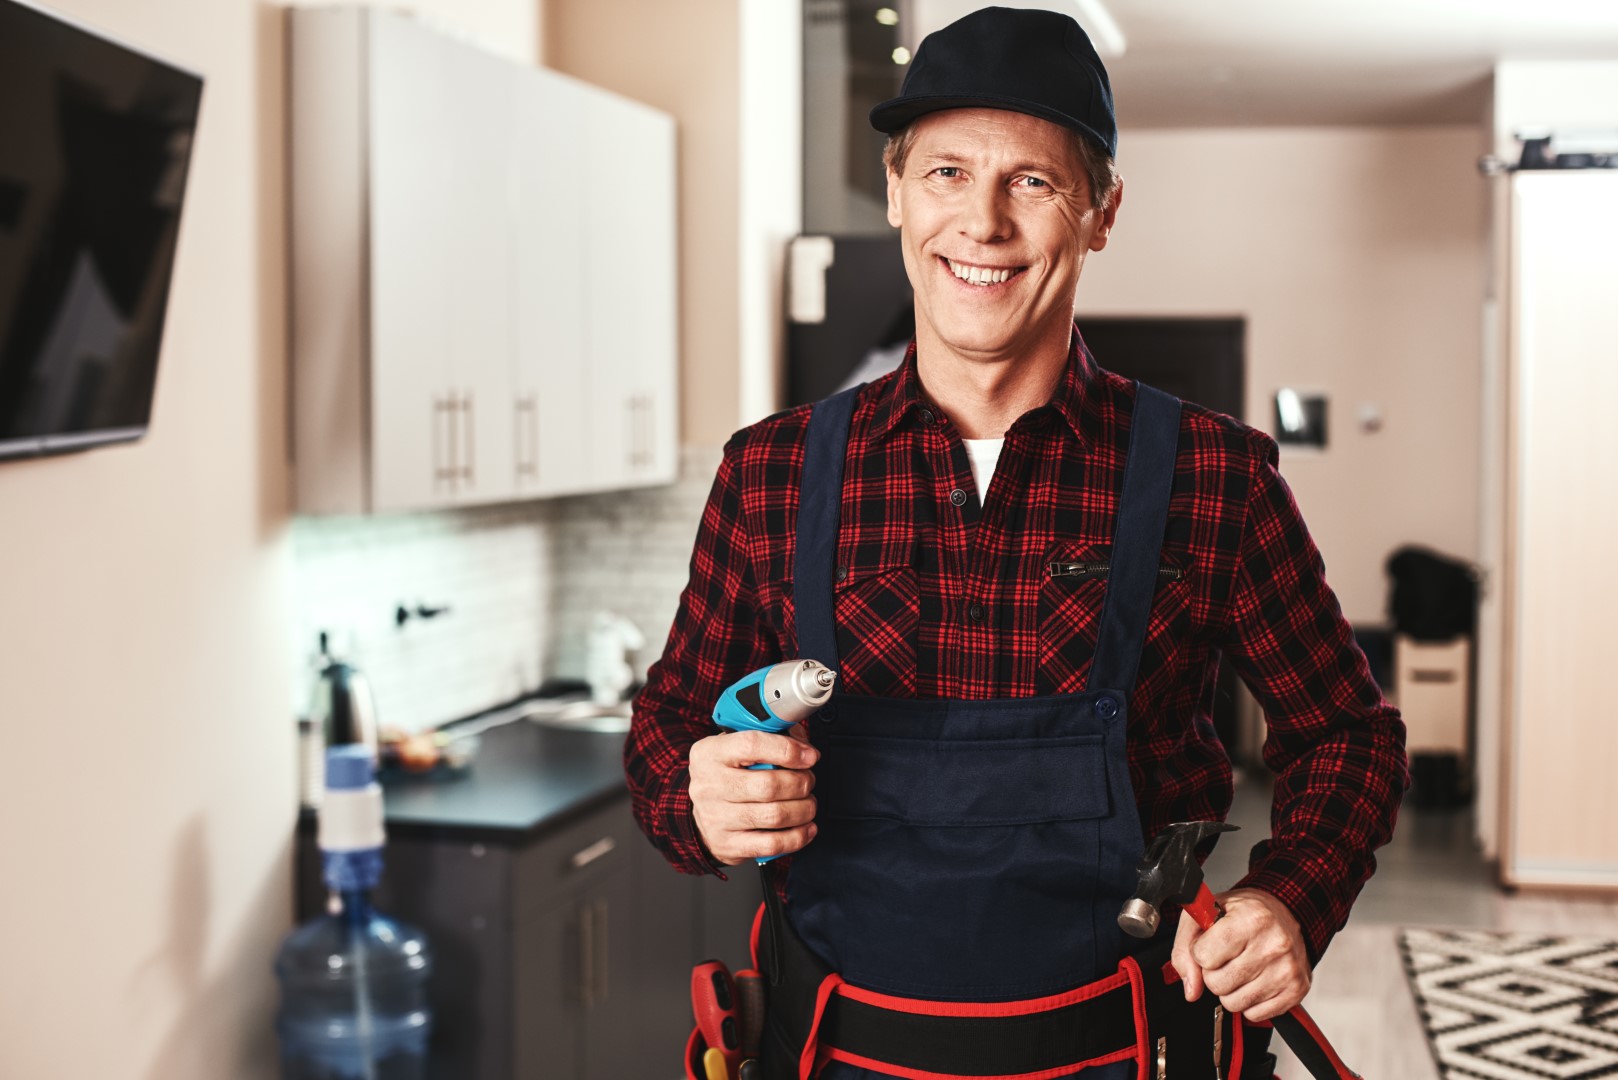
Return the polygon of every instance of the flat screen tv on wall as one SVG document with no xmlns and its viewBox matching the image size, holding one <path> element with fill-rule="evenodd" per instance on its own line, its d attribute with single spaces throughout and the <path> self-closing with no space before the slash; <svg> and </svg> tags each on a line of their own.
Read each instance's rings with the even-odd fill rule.
<svg viewBox="0 0 1618 1080">
<path fill-rule="evenodd" d="M 0 458 L 58 453 L 140 438 L 148 428 L 180 217 L 202 88 L 200 77 L 29 4 L 0 0 Z"/>
</svg>

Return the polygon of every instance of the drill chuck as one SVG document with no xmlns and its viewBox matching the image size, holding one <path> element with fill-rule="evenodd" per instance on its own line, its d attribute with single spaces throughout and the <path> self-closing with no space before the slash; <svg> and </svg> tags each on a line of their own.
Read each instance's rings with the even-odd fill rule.
<svg viewBox="0 0 1618 1080">
<path fill-rule="evenodd" d="M 836 677 L 834 672 L 812 659 L 778 664 L 768 670 L 763 683 L 763 696 L 770 709 L 779 719 L 797 723 L 811 716 L 829 700 Z"/>
</svg>

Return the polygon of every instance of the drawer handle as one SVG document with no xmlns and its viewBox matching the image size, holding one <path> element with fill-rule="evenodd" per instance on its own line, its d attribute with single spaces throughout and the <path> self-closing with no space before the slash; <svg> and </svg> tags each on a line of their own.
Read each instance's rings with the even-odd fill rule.
<svg viewBox="0 0 1618 1080">
<path fill-rule="evenodd" d="M 581 869 L 614 851 L 616 847 L 616 840 L 609 836 L 602 838 L 577 852 L 571 856 L 570 863 L 571 868 L 575 870 Z"/>
</svg>

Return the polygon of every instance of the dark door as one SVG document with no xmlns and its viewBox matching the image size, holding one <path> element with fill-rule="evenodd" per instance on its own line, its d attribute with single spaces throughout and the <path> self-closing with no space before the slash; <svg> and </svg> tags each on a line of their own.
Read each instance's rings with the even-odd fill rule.
<svg viewBox="0 0 1618 1080">
<path fill-rule="evenodd" d="M 1100 318 L 1080 316 L 1077 320 L 1081 335 L 1093 358 L 1101 367 L 1240 420 L 1245 410 L 1245 322 L 1238 319 Z M 1235 706 L 1237 679 L 1229 665 L 1221 663 L 1212 716 L 1216 732 L 1234 760 L 1256 759 L 1258 748 L 1241 745 Z"/>
<path fill-rule="evenodd" d="M 1245 322 L 1240 319 L 1100 318 L 1081 316 L 1077 321 L 1083 339 L 1100 366 L 1121 375 L 1141 381 L 1181 398 L 1242 420 L 1245 407 Z"/>
</svg>

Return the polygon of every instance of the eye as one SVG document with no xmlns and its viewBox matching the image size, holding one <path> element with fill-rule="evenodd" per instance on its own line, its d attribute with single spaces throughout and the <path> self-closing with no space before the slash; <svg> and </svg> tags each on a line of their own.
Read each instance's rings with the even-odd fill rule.
<svg viewBox="0 0 1618 1080">
<path fill-rule="evenodd" d="M 1035 189 L 1045 189 L 1050 187 L 1047 181 L 1039 177 L 1026 175 L 1018 178 L 1026 188 Z"/>
<path fill-rule="evenodd" d="M 946 166 L 934 169 L 933 174 L 941 178 L 950 179 L 955 178 L 959 175 L 960 171 L 959 167 Z"/>
</svg>

